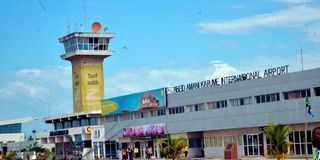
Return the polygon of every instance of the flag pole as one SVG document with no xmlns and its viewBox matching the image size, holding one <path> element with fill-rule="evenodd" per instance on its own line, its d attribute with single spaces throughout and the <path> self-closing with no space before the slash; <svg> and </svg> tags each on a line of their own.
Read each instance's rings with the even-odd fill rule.
<svg viewBox="0 0 320 160">
<path fill-rule="evenodd" d="M 307 128 L 308 122 L 307 109 L 305 109 L 305 141 L 304 139 L 305 143 L 305 152 L 306 160 L 308 160 L 308 155 L 307 140 Z"/>
<path fill-rule="evenodd" d="M 305 154 L 306 160 L 308 160 L 308 155 L 307 140 L 307 133 L 308 123 L 308 119 L 306 105 L 305 103 L 305 135 L 304 138 L 305 136 L 304 142 L 305 140 Z M 303 60 L 303 56 L 302 47 L 300 51 L 301 57 L 301 68 L 303 72 L 304 69 Z M 308 97 L 307 94 L 306 97 Z M 308 102 L 304 102 L 306 103 Z"/>
<path fill-rule="evenodd" d="M 302 47 L 300 51 L 301 51 L 301 62 L 302 72 L 304 69 L 303 58 Z"/>
</svg>

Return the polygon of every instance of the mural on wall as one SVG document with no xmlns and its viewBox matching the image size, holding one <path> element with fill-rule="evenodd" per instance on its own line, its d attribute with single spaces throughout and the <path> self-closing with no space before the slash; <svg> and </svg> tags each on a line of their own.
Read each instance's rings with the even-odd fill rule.
<svg viewBox="0 0 320 160">
<path fill-rule="evenodd" d="M 123 96 L 113 98 L 102 100 L 101 105 L 102 114 L 105 115 L 110 115 L 117 114 L 125 112 L 129 112 L 142 110 L 149 109 L 154 109 L 158 107 L 165 107 L 166 105 L 166 97 L 165 88 L 160 88 L 162 89 L 158 89 L 142 92 L 137 93 Z"/>
<path fill-rule="evenodd" d="M 166 130 L 165 129 L 165 124 L 151 124 L 149 125 L 135 126 L 131 127 L 127 127 L 123 129 L 123 137 L 135 137 L 148 136 L 152 136 L 165 134 Z"/>
</svg>

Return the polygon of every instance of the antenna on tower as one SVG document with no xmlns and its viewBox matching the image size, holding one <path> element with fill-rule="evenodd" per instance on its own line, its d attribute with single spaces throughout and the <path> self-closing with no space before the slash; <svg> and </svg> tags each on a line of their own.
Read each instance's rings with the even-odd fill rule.
<svg viewBox="0 0 320 160">
<path fill-rule="evenodd" d="M 108 28 L 109 27 L 104 27 L 103 30 L 105 34 L 106 32 Z"/>
<path fill-rule="evenodd" d="M 74 29 L 76 33 L 78 29 L 78 23 L 76 17 L 74 18 L 75 22 Z"/>
<path fill-rule="evenodd" d="M 84 17 L 83 28 L 85 31 L 86 19 L 86 0 L 84 0 L 84 7 L 83 5 Z"/>
<path fill-rule="evenodd" d="M 304 70 L 303 57 L 302 47 L 300 51 L 301 57 L 301 66 L 302 72 Z"/>
<path fill-rule="evenodd" d="M 71 33 L 70 32 L 70 20 L 68 16 L 67 21 L 67 34 Z"/>
<path fill-rule="evenodd" d="M 80 23 L 80 31 L 83 32 L 83 25 L 84 24 Z"/>
</svg>

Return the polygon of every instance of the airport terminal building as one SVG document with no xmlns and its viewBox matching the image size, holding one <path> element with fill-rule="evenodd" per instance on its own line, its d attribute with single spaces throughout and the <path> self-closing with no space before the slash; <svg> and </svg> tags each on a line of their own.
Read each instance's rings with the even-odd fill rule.
<svg viewBox="0 0 320 160">
<path fill-rule="evenodd" d="M 280 124 L 289 124 L 291 132 L 288 138 L 293 144 L 290 150 L 293 157 L 303 157 L 307 153 L 310 157 L 313 152 L 311 141 L 311 130 L 320 124 L 320 68 L 289 73 L 287 65 L 275 68 L 267 69 L 262 72 L 258 71 L 183 85 L 138 93 L 102 100 L 102 111 L 105 121 L 103 146 L 97 148 L 96 156 L 100 156 L 98 150 L 103 150 L 104 156 L 109 157 L 118 157 L 120 148 L 131 146 L 139 147 L 139 156 L 144 157 L 146 147 L 153 147 L 154 155 L 160 158 L 159 147 L 156 143 L 157 139 L 166 138 L 168 134 L 174 136 L 183 135 L 188 138 L 189 150 L 189 157 L 223 158 L 226 144 L 232 142 L 237 143 L 238 157 L 255 156 L 268 156 L 267 149 L 271 144 L 262 133 L 269 122 Z M 306 96 L 310 101 L 314 117 L 309 116 L 306 112 Z M 307 121 L 307 134 L 305 134 L 305 125 Z"/>
<path fill-rule="evenodd" d="M 219 158 L 223 157 L 226 144 L 231 142 L 236 143 L 239 157 L 254 156 L 268 156 L 267 148 L 271 145 L 262 133 L 269 122 L 290 125 L 292 132 L 288 138 L 294 143 L 291 148 L 292 156 L 298 157 L 312 154 L 311 135 L 311 130 L 320 124 L 320 68 L 290 73 L 288 65 L 267 69 L 261 72 L 257 71 L 181 85 L 170 88 L 162 88 L 108 99 L 104 99 L 104 75 L 103 62 L 105 58 L 112 56 L 113 51 L 109 49 L 109 42 L 116 34 L 103 31 L 99 32 L 102 27 L 100 23 L 94 22 L 92 26 L 93 32 L 77 32 L 71 33 L 59 39 L 66 51 L 61 55 L 61 59 L 70 61 L 72 65 L 73 113 L 44 118 L 45 123 L 54 125 L 53 130 L 37 134 L 37 140 L 43 144 L 54 144 L 57 157 L 64 158 L 71 156 L 78 156 L 85 159 L 90 157 L 94 158 L 121 157 L 121 148 L 132 146 L 139 148 L 139 157 L 145 157 L 146 147 L 152 147 L 154 156 L 160 158 L 160 146 L 155 143 L 160 138 L 166 139 L 168 135 L 176 136 L 183 135 L 188 139 L 189 149 L 188 157 L 194 157 Z M 315 116 L 311 118 L 306 112 L 306 99 L 310 100 L 311 107 Z M 305 124 L 307 124 L 307 132 L 305 132 Z"/>
</svg>

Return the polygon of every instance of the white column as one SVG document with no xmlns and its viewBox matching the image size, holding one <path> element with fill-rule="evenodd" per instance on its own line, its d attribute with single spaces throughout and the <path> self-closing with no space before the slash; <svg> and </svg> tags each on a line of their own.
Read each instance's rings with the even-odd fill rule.
<svg viewBox="0 0 320 160">
<path fill-rule="evenodd" d="M 160 158 L 160 146 L 155 143 L 157 145 L 155 147 L 157 155 L 155 156 L 158 158 Z"/>
</svg>

